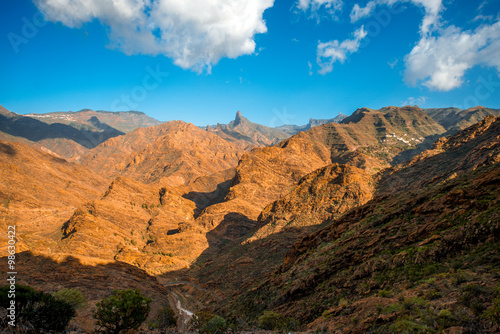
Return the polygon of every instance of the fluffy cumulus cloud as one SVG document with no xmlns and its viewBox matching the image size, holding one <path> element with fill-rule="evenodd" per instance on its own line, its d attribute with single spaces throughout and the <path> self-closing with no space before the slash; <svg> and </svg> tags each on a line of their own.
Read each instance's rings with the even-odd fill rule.
<svg viewBox="0 0 500 334">
<path fill-rule="evenodd" d="M 79 27 L 84 23 L 96 19 L 109 28 L 111 44 L 129 54 L 163 54 L 173 59 L 175 64 L 183 68 L 210 72 L 212 66 L 224 57 L 235 58 L 242 55 L 251 54 L 255 51 L 254 35 L 267 31 L 262 12 L 273 6 L 274 0 L 36 0 L 36 4 L 48 20 L 60 22 L 69 27 Z"/>
<path fill-rule="evenodd" d="M 343 0 L 298 0 L 296 4 L 297 8 L 302 11 L 309 14 L 311 18 L 315 18 L 319 22 L 322 16 L 324 15 L 323 12 L 327 14 L 330 18 L 337 19 L 339 14 L 342 10 L 343 4 Z"/>
<path fill-rule="evenodd" d="M 447 91 L 462 86 L 465 71 L 477 65 L 485 65 L 495 67 L 500 71 L 500 28 L 500 21 L 490 25 L 484 25 L 473 31 L 461 31 L 458 27 L 451 26 L 445 29 L 437 36 L 424 36 L 405 59 L 406 64 L 405 79 L 409 84 L 414 85 L 420 82 L 432 89 L 442 91 Z"/>
<path fill-rule="evenodd" d="M 500 71 L 500 25 L 497 17 L 497 22 L 492 23 L 493 18 L 489 17 L 485 20 L 478 20 L 476 15 L 476 21 L 482 21 L 486 23 L 471 31 L 464 31 L 454 26 L 448 26 L 441 19 L 441 14 L 445 9 L 442 0 L 371 0 L 363 8 L 356 3 L 353 7 L 350 16 L 353 23 L 372 15 L 378 6 L 386 5 L 391 6 L 397 3 L 406 3 L 416 5 L 424 9 L 425 13 L 420 26 L 420 38 L 410 53 L 405 58 L 405 81 L 411 85 L 422 84 L 433 90 L 448 91 L 461 86 L 464 81 L 465 72 L 472 67 L 479 65 L 493 66 Z M 484 1 L 478 8 L 480 12 L 484 6 Z"/>
<path fill-rule="evenodd" d="M 346 59 L 348 54 L 356 52 L 359 48 L 361 40 L 366 37 L 367 33 L 364 29 L 364 26 L 362 26 L 353 33 L 353 39 L 348 39 L 341 42 L 337 40 L 330 41 L 325 43 L 319 43 L 317 49 L 317 62 L 320 67 L 319 74 L 325 74 L 331 72 L 333 69 L 333 65 L 335 62 L 339 62 L 343 63 Z"/>
</svg>

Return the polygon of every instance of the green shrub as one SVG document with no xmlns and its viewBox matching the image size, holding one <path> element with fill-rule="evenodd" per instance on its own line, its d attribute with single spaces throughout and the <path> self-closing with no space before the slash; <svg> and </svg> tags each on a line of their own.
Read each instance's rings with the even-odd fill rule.
<svg viewBox="0 0 500 334">
<path fill-rule="evenodd" d="M 65 302 L 71 305 L 76 309 L 80 309 L 85 306 L 87 301 L 85 297 L 79 290 L 75 289 L 63 289 L 59 291 L 52 294 L 58 300 L 64 301 Z"/>
<path fill-rule="evenodd" d="M 453 316 L 452 312 L 450 310 L 444 309 L 442 310 L 440 310 L 438 314 L 438 317 L 443 318 L 452 318 Z"/>
<path fill-rule="evenodd" d="M 286 317 L 279 313 L 272 311 L 264 311 L 263 313 L 257 320 L 258 327 L 266 330 L 283 331 L 287 332 L 292 331 L 297 329 L 298 325 L 294 319 Z"/>
<path fill-rule="evenodd" d="M 387 290 L 379 290 L 378 292 L 378 296 L 381 297 L 388 298 L 386 297 L 391 297 L 392 295 L 391 291 Z"/>
<path fill-rule="evenodd" d="M 111 296 L 102 300 L 96 304 L 96 307 L 93 312 L 93 316 L 97 321 L 99 327 L 99 331 L 103 333 L 114 333 L 112 334 L 124 333 L 132 329 L 138 329 L 142 323 L 146 320 L 150 310 L 150 305 L 151 299 L 143 296 L 138 289 L 134 290 L 130 289 L 128 290 L 115 290 Z"/>
<path fill-rule="evenodd" d="M 169 328 L 174 327 L 177 325 L 177 318 L 175 313 L 170 307 L 166 306 L 160 310 L 153 321 L 150 325 L 150 329 L 165 329 Z"/>
<path fill-rule="evenodd" d="M 220 316 L 216 315 L 211 319 L 210 319 L 206 326 L 204 331 L 202 332 L 209 334 L 222 334 L 227 332 L 229 328 L 229 327 L 226 320 Z M 198 333 L 202 333 L 201 331 Z"/>
<path fill-rule="evenodd" d="M 415 333 L 415 334 L 419 333 L 425 334 L 429 333 L 433 333 L 434 331 L 426 325 L 419 324 L 415 322 L 408 319 L 401 319 L 396 321 L 391 325 L 389 327 L 389 333 L 407 334 L 411 333 Z"/>
<path fill-rule="evenodd" d="M 393 304 L 392 304 L 386 307 L 382 310 L 382 313 L 386 314 L 395 313 L 402 311 L 403 308 L 401 304 L 397 303 Z"/>
<path fill-rule="evenodd" d="M 456 270 L 458 271 L 451 277 L 451 283 L 457 286 L 461 285 L 462 284 L 471 280 L 472 278 L 470 274 L 468 272 L 460 270 Z"/>
<path fill-rule="evenodd" d="M 50 331 L 61 332 L 65 330 L 71 320 L 75 315 L 75 309 L 71 304 L 57 299 L 50 294 L 36 291 L 32 288 L 28 286 L 16 285 L 15 294 L 15 299 L 16 315 L 15 319 L 17 327 L 33 328 L 39 332 L 46 332 Z M 8 309 L 11 299 L 8 295 L 11 286 L 4 286 L 0 288 L 0 307 Z"/>
<path fill-rule="evenodd" d="M 437 320 L 438 324 L 445 328 L 460 324 L 457 318 L 451 311 L 447 309 L 444 309 L 439 311 Z"/>
<path fill-rule="evenodd" d="M 436 289 L 433 289 L 429 290 L 425 293 L 424 298 L 428 300 L 434 300 L 440 298 L 442 296 L 440 291 Z"/>
<path fill-rule="evenodd" d="M 484 316 L 489 319 L 493 322 L 499 324 L 500 322 L 500 298 L 495 298 L 493 301 L 492 306 L 486 310 Z"/>
<path fill-rule="evenodd" d="M 223 318 L 210 312 L 206 311 L 200 311 L 194 314 L 190 322 L 191 328 L 195 330 L 201 334 L 222 334 L 228 332 L 229 328 L 227 321 Z"/>
<path fill-rule="evenodd" d="M 460 294 L 459 300 L 463 305 L 468 307 L 477 315 L 481 314 L 485 309 L 484 301 L 484 297 L 487 293 L 485 288 L 476 284 L 467 284 L 469 285 L 462 286 L 460 290 L 461 296 Z"/>
<path fill-rule="evenodd" d="M 349 302 L 343 298 L 341 298 L 338 303 L 338 307 L 339 306 L 345 307 L 349 305 Z"/>
</svg>

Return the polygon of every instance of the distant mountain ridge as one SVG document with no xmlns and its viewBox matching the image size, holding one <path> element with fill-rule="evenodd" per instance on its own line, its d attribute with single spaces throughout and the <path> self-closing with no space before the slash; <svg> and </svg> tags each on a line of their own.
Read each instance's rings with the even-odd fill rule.
<svg viewBox="0 0 500 334">
<path fill-rule="evenodd" d="M 334 122 L 335 123 L 341 123 L 344 119 L 348 117 L 348 115 L 345 115 L 339 112 L 339 113 L 336 117 L 329 119 L 316 119 L 310 118 L 308 124 L 302 126 L 294 125 L 283 125 L 276 128 L 277 129 L 281 130 L 290 134 L 290 135 L 294 135 L 298 133 L 298 132 L 310 130 L 313 127 Z"/>
<path fill-rule="evenodd" d="M 0 106 L 0 139 L 18 141 L 29 144 L 36 143 L 38 148 L 42 147 L 64 158 L 79 161 L 88 150 L 93 148 L 111 138 L 128 133 L 137 128 L 146 128 L 163 123 L 138 111 L 114 112 L 86 109 L 78 111 L 43 113 L 33 113 L 25 115 L 18 115 Z M 252 122 L 242 115 L 241 111 L 237 112 L 234 120 L 227 124 L 219 124 L 200 128 L 213 133 L 224 139 L 233 143 L 246 150 L 259 146 L 272 146 L 297 134 L 325 124 L 352 122 L 359 116 L 359 110 L 369 109 L 361 108 L 350 116 L 339 113 L 336 117 L 329 119 L 310 119 L 307 125 L 284 125 L 272 128 Z M 483 119 L 487 115 L 500 116 L 500 109 L 493 109 L 480 106 L 463 110 L 456 108 L 436 108 L 422 109 L 422 111 L 433 119 L 445 129 L 447 134 L 452 134 Z"/>
<path fill-rule="evenodd" d="M 90 149 L 111 138 L 127 133 L 138 127 L 147 127 L 161 124 L 161 122 L 152 118 L 141 112 L 117 112 L 95 111 L 88 109 L 75 112 L 60 112 L 41 114 L 34 113 L 26 115 L 21 115 L 11 112 L 0 106 L 0 135 L 3 139 L 21 141 L 25 143 L 35 143 L 66 159 L 76 159 Z"/>
<path fill-rule="evenodd" d="M 478 106 L 463 110 L 456 108 L 437 108 L 421 109 L 447 130 L 448 130 L 449 134 L 455 133 L 468 127 L 482 120 L 489 115 L 500 116 L 500 109 L 486 108 L 482 106 Z"/>
<path fill-rule="evenodd" d="M 94 125 L 91 120 L 97 119 L 101 122 L 123 133 L 127 133 L 134 130 L 134 129 L 159 125 L 161 122 L 147 115 L 143 112 L 137 111 L 123 111 L 113 112 L 100 110 L 96 111 L 89 109 L 83 109 L 79 111 L 60 112 L 42 113 L 44 114 L 33 113 L 24 115 L 24 116 L 34 118 L 49 124 L 56 123 L 69 124 L 75 123 L 89 124 Z"/>
<path fill-rule="evenodd" d="M 269 127 L 254 123 L 243 117 L 241 111 L 238 111 L 234 120 L 227 124 L 208 125 L 205 127 L 199 127 L 208 131 L 220 132 L 219 135 L 226 138 L 234 138 L 237 140 L 243 140 L 256 145 L 273 145 L 280 141 L 288 138 L 300 132 L 309 130 L 314 127 L 333 122 L 338 123 L 349 116 L 340 113 L 336 117 L 329 119 L 316 119 L 310 118 L 308 124 L 300 126 L 299 125 L 287 124 L 276 127 Z"/>
</svg>

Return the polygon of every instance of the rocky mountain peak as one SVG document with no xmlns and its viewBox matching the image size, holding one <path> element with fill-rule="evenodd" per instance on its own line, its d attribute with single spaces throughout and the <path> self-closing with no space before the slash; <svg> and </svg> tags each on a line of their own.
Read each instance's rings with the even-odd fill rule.
<svg viewBox="0 0 500 334">
<path fill-rule="evenodd" d="M 247 121 L 248 121 L 244 116 L 243 118 L 241 111 L 238 111 L 236 114 L 235 119 L 233 123 L 233 126 L 236 126 Z"/>
</svg>

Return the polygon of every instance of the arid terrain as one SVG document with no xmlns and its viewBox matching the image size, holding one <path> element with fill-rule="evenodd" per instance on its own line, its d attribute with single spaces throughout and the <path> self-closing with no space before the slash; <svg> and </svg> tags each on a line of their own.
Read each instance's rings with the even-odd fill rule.
<svg viewBox="0 0 500 334">
<path fill-rule="evenodd" d="M 95 304 L 116 289 L 138 289 L 153 300 L 150 320 L 167 304 L 178 314 L 178 330 L 186 331 L 190 312 L 208 310 L 229 320 L 235 331 L 250 331 L 257 328 L 257 319 L 267 310 L 294 320 L 294 330 L 327 333 L 490 333 L 500 332 L 500 110 L 478 107 L 462 110 L 456 108 L 424 109 L 410 106 L 375 109 L 364 108 L 326 120 L 310 120 L 308 125 L 272 128 L 251 122 L 238 111 L 233 122 L 202 127 L 180 121 L 160 122 L 138 112 L 83 111 L 19 115 L 0 107 L 0 227 L 6 231 L 8 226 L 16 225 L 18 282 L 52 293 L 68 287 L 80 290 L 89 302 L 72 323 L 74 331 L 91 332 L 94 325 L 90 313 Z M 3 263 L 8 252 L 5 232 L 0 239 Z"/>
</svg>

